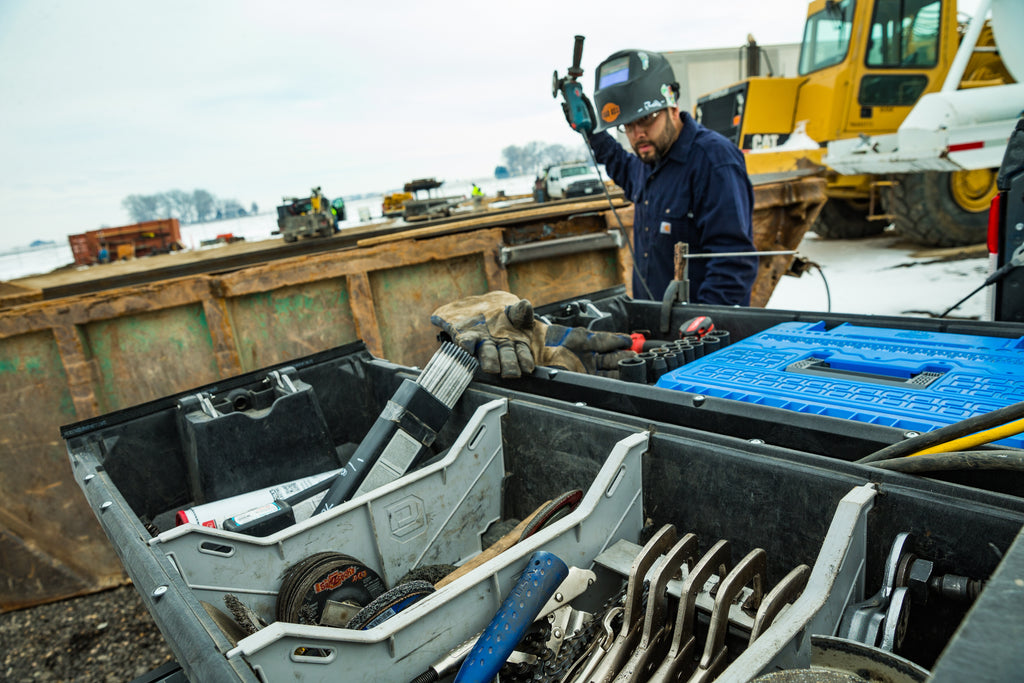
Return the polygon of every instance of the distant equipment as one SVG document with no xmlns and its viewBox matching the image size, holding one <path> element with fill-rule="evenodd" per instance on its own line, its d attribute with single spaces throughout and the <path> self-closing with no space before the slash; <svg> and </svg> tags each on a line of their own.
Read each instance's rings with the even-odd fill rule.
<svg viewBox="0 0 1024 683">
<path fill-rule="evenodd" d="M 314 187 L 309 196 L 301 198 L 285 197 L 282 205 L 277 207 L 279 231 L 286 243 L 295 242 L 301 237 L 328 237 L 337 231 L 338 218 L 332 211 L 332 203 L 322 195 L 320 187 Z M 343 220 L 344 210 L 342 202 L 341 215 Z"/>
<path fill-rule="evenodd" d="M 578 197 L 601 196 L 604 190 L 604 186 L 596 167 L 588 162 L 574 162 L 553 165 L 548 167 L 543 174 L 543 185 L 544 199 L 548 201 L 553 200 Z"/>
<path fill-rule="evenodd" d="M 460 196 L 437 196 L 433 193 L 444 184 L 443 180 L 439 181 L 434 178 L 420 178 L 405 184 L 403 192 L 411 196 L 404 201 L 402 215 L 406 221 L 417 221 L 450 216 L 452 208 L 458 205 L 465 197 Z M 426 193 L 426 197 L 421 197 L 421 192 Z"/>
<path fill-rule="evenodd" d="M 184 249 L 181 239 L 179 220 L 174 217 L 118 227 L 106 228 L 68 236 L 75 263 L 79 265 L 91 265 L 109 261 L 160 254 Z"/>
</svg>

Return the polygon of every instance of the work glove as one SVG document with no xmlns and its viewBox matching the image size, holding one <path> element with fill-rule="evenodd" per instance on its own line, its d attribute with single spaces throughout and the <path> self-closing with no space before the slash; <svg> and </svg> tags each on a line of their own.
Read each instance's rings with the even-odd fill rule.
<svg viewBox="0 0 1024 683">
<path fill-rule="evenodd" d="M 474 295 L 444 305 L 435 310 L 431 317 L 432 324 L 439 327 L 454 342 L 477 358 L 483 371 L 490 374 L 499 374 L 503 377 L 519 377 L 533 372 L 535 363 L 530 347 L 533 312 L 529 302 L 504 291 L 493 291 L 482 295 Z"/>
<path fill-rule="evenodd" d="M 567 327 L 559 325 L 547 325 L 537 322 L 535 326 L 544 328 L 542 345 L 531 346 L 538 365 L 561 368 L 572 371 L 618 378 L 618 362 L 622 359 L 637 355 L 631 348 L 633 341 L 630 335 L 602 332 L 594 332 L 582 327 Z"/>
<path fill-rule="evenodd" d="M 578 372 L 617 376 L 618 360 L 635 355 L 631 348 L 634 341 L 629 335 L 590 331 L 584 328 L 549 325 L 535 319 L 531 303 L 507 292 L 493 291 L 483 295 L 472 296 L 441 306 L 431 315 L 431 322 L 442 329 L 452 340 L 477 358 L 484 372 L 512 378 L 532 373 L 536 365 L 556 367 Z"/>
</svg>

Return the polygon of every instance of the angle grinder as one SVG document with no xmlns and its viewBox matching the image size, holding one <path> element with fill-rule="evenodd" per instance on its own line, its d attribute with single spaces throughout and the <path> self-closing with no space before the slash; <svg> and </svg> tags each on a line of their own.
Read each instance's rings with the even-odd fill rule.
<svg viewBox="0 0 1024 683">
<path fill-rule="evenodd" d="M 584 97 L 582 87 L 578 80 L 583 74 L 581 64 L 584 36 L 576 35 L 574 39 L 573 64 L 568 68 L 566 77 L 559 77 L 557 70 L 553 72 L 552 89 L 552 96 L 557 98 L 560 93 L 564 99 L 562 106 L 565 115 L 572 128 L 583 135 L 587 135 L 593 130 L 594 124 L 592 111 Z"/>
</svg>

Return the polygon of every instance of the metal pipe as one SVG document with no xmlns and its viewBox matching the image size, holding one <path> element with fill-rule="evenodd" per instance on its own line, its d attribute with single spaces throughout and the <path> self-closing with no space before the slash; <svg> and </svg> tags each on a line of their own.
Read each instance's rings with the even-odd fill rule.
<svg viewBox="0 0 1024 683">
<path fill-rule="evenodd" d="M 958 49 L 940 92 L 952 92 L 957 90 L 962 79 L 968 62 L 972 54 L 984 25 L 984 19 L 992 4 L 992 0 L 979 0 L 978 6 Z"/>
<path fill-rule="evenodd" d="M 585 235 L 501 248 L 499 254 L 500 260 L 503 265 L 530 261 L 572 254 L 604 248 L 621 248 L 624 244 L 624 240 L 620 232 L 611 230 L 606 232 L 593 235 Z"/>
<path fill-rule="evenodd" d="M 742 256 L 763 256 L 786 255 L 793 255 L 798 252 L 795 250 L 782 250 L 778 251 L 763 251 L 741 252 L 702 253 L 698 254 L 688 253 L 681 257 L 686 259 L 703 258 L 735 257 Z"/>
</svg>

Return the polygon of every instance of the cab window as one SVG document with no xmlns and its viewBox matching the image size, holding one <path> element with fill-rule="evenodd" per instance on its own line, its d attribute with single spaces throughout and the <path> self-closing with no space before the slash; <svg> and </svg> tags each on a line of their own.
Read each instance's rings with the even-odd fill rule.
<svg viewBox="0 0 1024 683">
<path fill-rule="evenodd" d="M 940 28 L 940 14 L 941 2 L 937 0 L 878 0 L 871 23 L 866 63 L 869 67 L 914 68 L 934 67 L 937 63 Z"/>
<path fill-rule="evenodd" d="M 853 0 L 828 1 L 825 8 L 809 17 L 805 26 L 799 61 L 799 74 L 804 75 L 820 69 L 840 63 L 846 56 L 849 49 L 854 9 L 855 4 Z"/>
<path fill-rule="evenodd" d="M 582 175 L 587 175 L 590 171 L 588 167 L 584 166 L 578 166 L 574 167 L 567 167 L 562 169 L 562 173 L 563 177 Z"/>
</svg>

